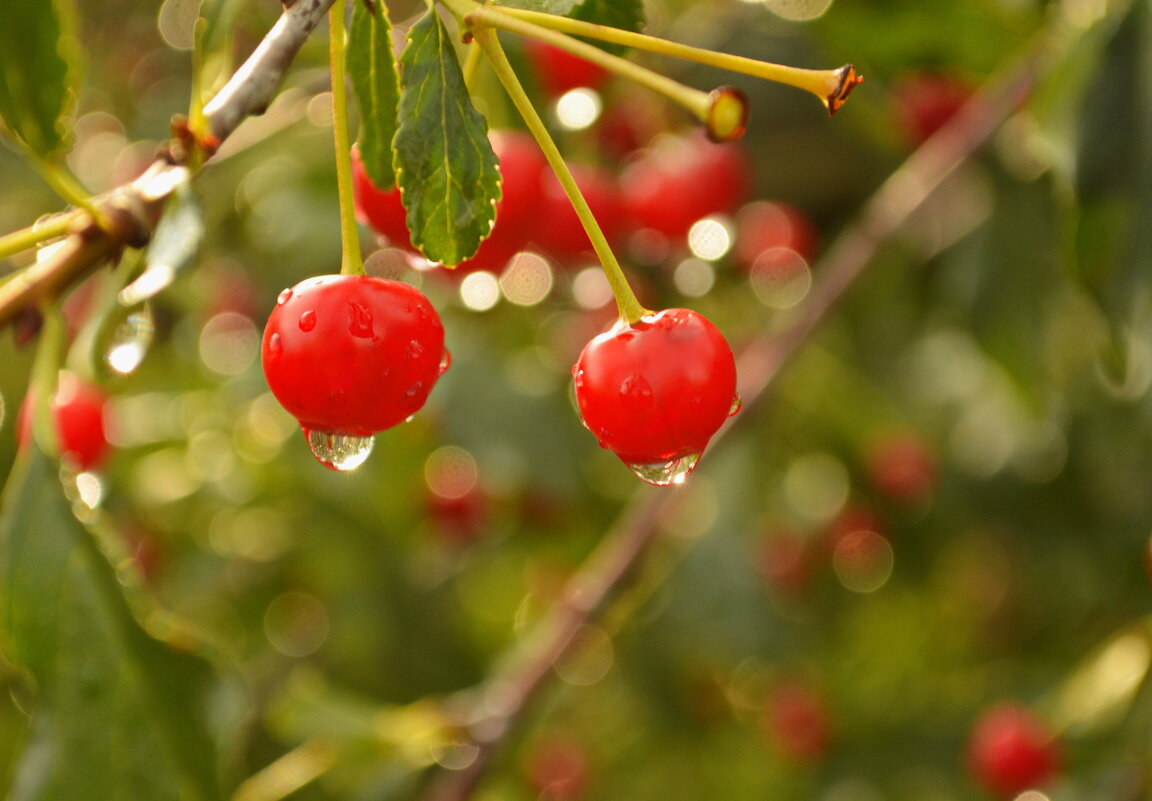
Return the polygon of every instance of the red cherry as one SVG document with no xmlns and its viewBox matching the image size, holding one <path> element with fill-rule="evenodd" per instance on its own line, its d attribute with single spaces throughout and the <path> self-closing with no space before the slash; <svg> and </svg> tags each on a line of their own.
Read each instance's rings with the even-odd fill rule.
<svg viewBox="0 0 1152 801">
<path fill-rule="evenodd" d="M 976 781 L 994 795 L 1010 799 L 1027 789 L 1044 786 L 1053 779 L 1059 768 L 1060 757 L 1051 732 L 1025 707 L 1014 704 L 1002 704 L 986 710 L 975 724 L 970 737 L 968 751 L 969 765 Z"/>
<path fill-rule="evenodd" d="M 925 73 L 912 73 L 901 78 L 894 88 L 900 127 L 912 144 L 920 144 L 945 125 L 973 93 L 973 87 L 954 77 Z"/>
<path fill-rule="evenodd" d="M 557 97 L 573 89 L 584 87 L 595 89 L 603 85 L 609 76 L 608 72 L 601 66 L 540 40 L 524 39 L 525 52 L 545 92 L 552 97 Z"/>
<path fill-rule="evenodd" d="M 563 262 L 570 262 L 582 254 L 592 251 L 592 245 L 571 203 L 555 175 L 547 170 L 542 181 L 542 207 L 539 229 L 533 240 L 554 257 Z M 595 218 L 609 241 L 614 240 L 619 232 L 623 216 L 622 203 L 614 176 L 604 170 L 587 165 L 573 164 L 570 169 Z"/>
<path fill-rule="evenodd" d="M 589 762 L 585 747 L 577 740 L 566 736 L 554 735 L 535 745 L 527 756 L 524 768 L 526 779 L 536 793 L 537 798 L 549 801 L 571 801 L 582 796 L 588 782 Z"/>
<path fill-rule="evenodd" d="M 379 189 L 370 179 L 360 159 L 358 148 L 354 145 L 351 150 L 354 198 L 354 205 L 357 218 L 363 223 L 369 224 L 376 231 L 386 237 L 393 246 L 409 250 L 413 250 L 406 222 L 406 211 L 403 205 L 399 188 L 395 186 L 387 191 Z"/>
<path fill-rule="evenodd" d="M 496 218 L 491 233 L 481 244 L 476 254 L 456 267 L 454 272 L 466 273 L 478 270 L 501 271 L 512 256 L 525 248 L 538 223 L 541 180 L 548 164 L 532 136 L 519 131 L 491 131 L 488 138 L 498 159 L 502 182 L 502 197 L 496 204 Z M 353 146 L 353 173 L 357 215 L 398 247 L 414 250 L 407 227 L 406 214 L 399 189 L 380 191 L 369 179 L 359 159 L 358 152 Z"/>
<path fill-rule="evenodd" d="M 108 397 L 100 387 L 84 380 L 69 372 L 61 372 L 56 393 L 50 405 L 61 458 L 80 471 L 98 470 L 106 461 L 111 450 L 108 440 L 105 413 Z M 17 430 L 20 446 L 24 447 L 31 435 L 33 416 L 31 406 L 32 397 L 30 393 L 25 399 L 18 414 Z"/>
<path fill-rule="evenodd" d="M 493 131 L 489 137 L 497 156 L 502 179 L 502 196 L 496 205 L 496 219 L 490 235 L 482 243 L 477 253 L 470 259 L 457 266 L 456 271 L 469 272 L 479 270 L 502 271 L 511 257 L 526 248 L 539 223 L 541 196 L 541 181 L 547 170 L 547 163 L 532 135 L 519 131 Z"/>
<path fill-rule="evenodd" d="M 800 254 L 806 261 L 810 261 L 815 252 L 816 232 L 813 222 L 803 212 L 784 202 L 761 200 L 747 204 L 740 209 L 736 217 L 736 242 L 734 248 L 734 255 L 738 263 L 746 269 L 750 269 L 760 255 L 771 248 L 786 248 Z"/>
<path fill-rule="evenodd" d="M 262 362 L 269 387 L 283 407 L 299 421 L 319 459 L 332 469 L 350 469 L 363 461 L 367 451 L 356 451 L 360 459 L 346 462 L 343 456 L 325 459 L 317 448 L 344 446 L 355 449 L 360 440 L 404 421 L 423 406 L 446 361 L 443 326 L 435 309 L 419 290 L 400 282 L 368 276 L 329 275 L 310 278 L 282 292 L 268 320 L 263 337 Z M 351 438 L 340 443 L 333 438 Z"/>
<path fill-rule="evenodd" d="M 788 681 L 775 689 L 769 699 L 765 713 L 765 727 L 769 736 L 789 760 L 801 763 L 815 762 L 825 754 L 832 738 L 832 730 L 828 710 L 822 697 L 809 687 L 798 681 Z"/>
<path fill-rule="evenodd" d="M 694 222 L 711 214 L 734 212 L 747 195 L 751 184 L 751 166 L 746 151 L 737 143 L 714 144 L 701 133 L 695 132 L 689 135 L 662 139 L 625 169 L 620 182 L 625 208 L 636 226 L 655 230 L 671 238 L 684 237 Z"/>
<path fill-rule="evenodd" d="M 583 422 L 603 446 L 613 451 L 643 480 L 660 486 L 680 483 L 693 468 L 712 436 L 737 407 L 735 362 L 730 347 L 718 329 L 704 317 L 689 309 L 669 309 L 645 317 L 631 326 L 622 321 L 587 343 L 573 369 L 576 398 Z"/>
<path fill-rule="evenodd" d="M 929 496 L 935 488 L 937 477 L 936 461 L 929 445 L 915 434 L 896 434 L 888 437 L 874 444 L 867 453 L 867 467 L 872 483 L 879 492 L 899 503 L 913 504 Z"/>
</svg>

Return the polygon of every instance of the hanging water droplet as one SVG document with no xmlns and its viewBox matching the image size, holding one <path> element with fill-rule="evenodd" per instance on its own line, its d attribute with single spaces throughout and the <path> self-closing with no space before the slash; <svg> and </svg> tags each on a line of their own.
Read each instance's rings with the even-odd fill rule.
<svg viewBox="0 0 1152 801">
<path fill-rule="evenodd" d="M 366 308 L 358 303 L 350 301 L 348 304 L 350 313 L 349 326 L 349 331 L 353 336 L 375 340 L 377 338 L 373 331 L 373 318 L 371 312 Z"/>
<path fill-rule="evenodd" d="M 286 288 L 280 292 L 277 298 L 277 305 L 283 305 L 289 301 L 293 295 L 293 290 L 290 288 Z"/>
<path fill-rule="evenodd" d="M 413 421 L 415 417 L 415 413 L 414 413 L 406 417 L 404 421 L 405 423 L 409 423 Z"/>
<path fill-rule="evenodd" d="M 735 393 L 727 416 L 733 416 L 740 411 L 743 405 L 742 399 L 739 393 Z"/>
<path fill-rule="evenodd" d="M 268 345 L 268 349 L 271 356 L 276 357 L 282 353 L 282 345 L 281 338 L 279 333 L 273 333 L 269 339 Z"/>
<path fill-rule="evenodd" d="M 104 358 L 105 363 L 117 373 L 125 375 L 132 373 L 142 362 L 152 341 L 155 328 L 150 306 L 142 305 L 127 315 L 111 334 Z"/>
<path fill-rule="evenodd" d="M 405 358 L 409 360 L 415 360 L 422 356 L 424 351 L 424 346 L 417 340 L 413 339 L 409 343 L 405 351 Z"/>
<path fill-rule="evenodd" d="M 306 310 L 301 315 L 299 319 L 299 327 L 301 331 L 308 332 L 314 329 L 317 321 L 316 318 L 316 314 L 314 310 Z"/>
<path fill-rule="evenodd" d="M 667 461 L 650 463 L 627 464 L 630 470 L 645 482 L 658 486 L 668 486 L 682 484 L 689 473 L 694 469 L 700 458 L 700 454 L 690 454 Z"/>
<path fill-rule="evenodd" d="M 375 440 L 373 435 L 359 436 L 337 432 L 314 431 L 307 429 L 302 429 L 312 453 L 319 462 L 330 469 L 337 471 L 351 471 L 363 464 L 373 450 Z"/>
<path fill-rule="evenodd" d="M 447 348 L 444 348 L 439 366 L 439 374 L 443 375 L 449 368 L 452 362 L 452 358 L 451 354 Z"/>
</svg>

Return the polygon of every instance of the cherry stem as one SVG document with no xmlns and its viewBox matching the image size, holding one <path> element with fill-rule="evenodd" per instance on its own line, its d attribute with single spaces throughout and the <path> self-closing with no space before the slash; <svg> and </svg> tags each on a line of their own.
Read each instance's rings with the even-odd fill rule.
<svg viewBox="0 0 1152 801">
<path fill-rule="evenodd" d="M 465 23 L 472 26 L 483 26 L 500 29 L 546 42 L 602 67 L 607 70 L 664 96 L 688 110 L 701 123 L 708 123 L 713 101 L 711 94 L 688 86 L 666 76 L 608 52 L 594 45 L 575 39 L 551 26 L 537 24 L 535 20 L 522 19 L 507 12 L 511 9 L 482 5 L 464 14 Z M 546 20 L 559 19 L 549 14 L 536 15 Z"/>
<path fill-rule="evenodd" d="M 851 64 L 835 69 L 817 70 L 798 68 L 720 52 L 679 43 L 643 34 L 572 18 L 517 8 L 502 8 L 497 10 L 486 7 L 482 13 L 487 23 L 497 27 L 503 27 L 505 19 L 509 17 L 555 31 L 593 38 L 610 43 L 713 66 L 783 84 L 807 91 L 819 98 L 831 114 L 838 110 L 852 89 L 862 81 Z"/>
<path fill-rule="evenodd" d="M 617 259 L 561 154 L 507 59 L 494 29 L 478 24 L 473 30 L 476 41 L 488 59 L 556 175 L 584 228 L 599 259 L 616 300 L 621 318 L 631 324 L 650 312 L 640 304 L 626 278 Z"/>
<path fill-rule="evenodd" d="M 62 236 L 67 233 L 77 215 L 85 212 L 72 212 L 56 216 L 43 223 L 36 224 L 0 237 L 0 259 L 25 251 L 43 242 Z"/>
<path fill-rule="evenodd" d="M 333 104 L 333 124 L 340 213 L 342 250 L 341 274 L 364 275 L 365 271 L 360 248 L 359 233 L 355 217 L 351 172 L 350 140 L 347 117 L 347 94 L 345 72 L 345 0 L 335 0 L 329 11 L 329 34 L 330 63 Z"/>
<path fill-rule="evenodd" d="M 46 303 L 39 306 L 43 322 L 39 334 L 39 341 L 33 363 L 30 390 L 33 394 L 32 403 L 32 434 L 40 450 L 51 456 L 58 456 L 59 446 L 51 412 L 51 403 L 56 393 L 59 373 L 62 365 L 66 328 L 62 313 L 54 306 Z"/>
<path fill-rule="evenodd" d="M 90 195 L 80 184 L 67 167 L 58 161 L 35 158 L 34 163 L 44 179 L 57 194 L 64 201 L 87 212 L 101 229 L 108 230 L 110 223 L 94 203 Z"/>
</svg>

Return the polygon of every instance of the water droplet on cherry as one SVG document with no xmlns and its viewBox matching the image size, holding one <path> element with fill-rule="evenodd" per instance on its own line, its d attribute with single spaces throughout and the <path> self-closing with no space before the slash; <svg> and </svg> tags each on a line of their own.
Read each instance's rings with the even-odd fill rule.
<svg viewBox="0 0 1152 801">
<path fill-rule="evenodd" d="M 637 373 L 629 376 L 620 384 L 619 392 L 622 400 L 635 409 L 644 409 L 650 407 L 653 402 L 653 392 L 650 384 L 644 376 Z"/>
<path fill-rule="evenodd" d="M 423 382 L 417 381 L 408 388 L 405 393 L 405 397 L 411 398 L 415 397 L 423 388 Z"/>
<path fill-rule="evenodd" d="M 280 335 L 279 333 L 273 333 L 269 339 L 268 348 L 270 355 L 274 357 L 279 356 L 282 352 L 283 347 Z"/>
<path fill-rule="evenodd" d="M 738 393 L 734 395 L 728 414 L 730 417 L 735 415 L 742 409 L 743 403 L 742 397 Z"/>
<path fill-rule="evenodd" d="M 299 327 L 301 331 L 308 332 L 314 329 L 316 324 L 316 314 L 314 310 L 307 310 L 302 313 L 299 319 Z"/>
<path fill-rule="evenodd" d="M 700 454 L 688 454 L 671 460 L 651 463 L 640 463 L 627 465 L 632 472 L 645 482 L 658 486 L 668 486 L 682 484 L 689 473 L 694 469 L 700 458 Z"/>
<path fill-rule="evenodd" d="M 291 299 L 293 295 L 293 290 L 290 288 L 286 288 L 280 292 L 277 298 L 277 305 L 283 305 Z"/>
<path fill-rule="evenodd" d="M 449 368 L 452 362 L 452 357 L 450 352 L 447 348 L 443 348 L 441 360 L 439 364 L 439 374 L 443 375 Z"/>
<path fill-rule="evenodd" d="M 420 340 L 413 339 L 408 345 L 405 351 L 405 358 L 410 361 L 418 359 L 423 355 L 424 347 L 419 341 Z"/>
<path fill-rule="evenodd" d="M 348 302 L 350 314 L 349 327 L 349 331 L 352 335 L 360 338 L 373 339 L 377 338 L 373 331 L 373 319 L 370 311 L 363 306 L 355 302 Z"/>
<path fill-rule="evenodd" d="M 337 432 L 314 431 L 304 428 L 303 432 L 313 455 L 324 466 L 336 471 L 351 471 L 363 464 L 372 451 L 375 441 L 374 436 L 359 436 Z"/>
</svg>

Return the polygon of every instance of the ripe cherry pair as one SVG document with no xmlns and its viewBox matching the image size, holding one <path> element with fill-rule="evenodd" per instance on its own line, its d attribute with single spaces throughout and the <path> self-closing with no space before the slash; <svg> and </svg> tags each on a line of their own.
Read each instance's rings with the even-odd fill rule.
<svg viewBox="0 0 1152 801">
<path fill-rule="evenodd" d="M 441 319 L 430 302 L 418 289 L 401 282 L 363 275 L 329 275 L 311 278 L 283 292 L 269 318 L 263 338 L 262 361 L 269 387 L 286 410 L 298 419 L 316 457 L 329 468 L 344 470 L 358 466 L 369 454 L 373 435 L 408 419 L 423 406 L 434 384 L 450 364 Z M 621 321 L 587 344 L 573 368 L 576 399 L 584 425 L 643 480 L 658 485 L 678 484 L 694 468 L 702 451 L 725 420 L 739 408 L 734 357 L 723 335 L 705 318 L 689 309 L 667 309 L 631 323 Z"/>
</svg>

